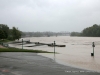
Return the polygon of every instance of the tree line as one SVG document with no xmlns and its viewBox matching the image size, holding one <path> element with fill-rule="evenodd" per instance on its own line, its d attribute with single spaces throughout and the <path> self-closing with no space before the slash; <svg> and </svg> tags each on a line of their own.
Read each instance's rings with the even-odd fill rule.
<svg viewBox="0 0 100 75">
<path fill-rule="evenodd" d="M 100 37 L 100 25 L 94 24 L 93 26 L 85 28 L 84 30 L 83 28 L 83 31 L 79 33 L 80 32 L 73 32 L 72 31 L 71 36 L 81 36 L 94 37 Z"/>
<path fill-rule="evenodd" d="M 21 37 L 21 32 L 18 28 L 14 27 L 13 26 L 11 30 L 7 25 L 3 24 L 0 24 L 0 41 L 2 38 L 2 40 L 6 39 L 10 40 L 14 40 L 18 39 L 18 41 Z"/>
<path fill-rule="evenodd" d="M 54 32 L 47 31 L 43 32 L 24 32 L 22 33 L 22 37 L 45 37 L 58 36 L 69 36 L 70 34 L 70 32 Z"/>
</svg>

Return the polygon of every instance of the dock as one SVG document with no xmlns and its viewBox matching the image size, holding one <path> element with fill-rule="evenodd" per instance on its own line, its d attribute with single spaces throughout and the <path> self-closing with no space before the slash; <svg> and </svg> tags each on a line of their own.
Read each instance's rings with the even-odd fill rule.
<svg viewBox="0 0 100 75">
<path fill-rule="evenodd" d="M 14 44 L 21 45 L 31 44 L 35 44 L 36 45 L 26 46 L 24 47 L 34 47 L 39 46 L 46 45 L 50 47 L 66 47 L 66 45 L 59 45 L 55 44 L 54 46 L 54 43 L 45 43 L 35 42 L 31 42 L 28 40 L 24 41 L 23 42 L 21 41 L 15 41 L 10 44 Z"/>
<path fill-rule="evenodd" d="M 54 47 L 54 46 L 57 47 L 66 47 L 66 45 L 49 45 L 47 46 Z"/>
</svg>

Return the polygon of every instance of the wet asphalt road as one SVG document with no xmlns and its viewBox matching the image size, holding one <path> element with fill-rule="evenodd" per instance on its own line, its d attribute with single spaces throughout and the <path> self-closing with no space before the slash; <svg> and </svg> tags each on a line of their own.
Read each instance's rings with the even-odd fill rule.
<svg viewBox="0 0 100 75">
<path fill-rule="evenodd" d="M 35 53 L 0 53 L 0 75 L 100 75 L 100 73 L 91 71 L 84 70 L 68 66 L 63 66 L 65 65 L 58 64 L 53 60 L 49 58 L 38 55 Z"/>
</svg>

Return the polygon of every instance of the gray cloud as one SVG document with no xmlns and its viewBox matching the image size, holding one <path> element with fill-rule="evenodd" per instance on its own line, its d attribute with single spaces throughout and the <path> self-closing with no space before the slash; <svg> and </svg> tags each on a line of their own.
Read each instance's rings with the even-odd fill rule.
<svg viewBox="0 0 100 75">
<path fill-rule="evenodd" d="M 25 31 L 80 31 L 84 29 L 86 27 L 90 26 L 94 24 L 100 24 L 100 13 L 100 0 L 0 0 L 0 23 L 6 24 L 11 27 L 14 26 L 18 27 L 20 30 Z"/>
</svg>

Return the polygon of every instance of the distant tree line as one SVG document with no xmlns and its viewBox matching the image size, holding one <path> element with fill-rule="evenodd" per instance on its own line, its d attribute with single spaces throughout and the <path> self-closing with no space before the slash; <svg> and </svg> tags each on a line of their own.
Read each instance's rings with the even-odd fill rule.
<svg viewBox="0 0 100 75">
<path fill-rule="evenodd" d="M 11 30 L 7 25 L 3 24 L 0 24 L 0 41 L 2 38 L 2 40 L 6 39 L 10 40 L 14 40 L 18 39 L 18 41 L 20 37 L 21 39 L 21 31 L 17 29 L 19 28 L 14 27 L 13 26 Z"/>
<path fill-rule="evenodd" d="M 47 31 L 45 32 L 24 32 L 22 33 L 22 37 L 44 37 L 57 36 L 67 36 L 71 34 L 68 32 L 51 32 Z"/>
<path fill-rule="evenodd" d="M 70 36 L 80 36 L 80 33 L 78 32 L 71 32 Z"/>
<path fill-rule="evenodd" d="M 94 37 L 100 37 L 100 25 L 94 24 L 93 26 L 85 28 L 81 33 L 77 32 L 73 32 L 72 31 L 71 36 L 81 36 Z"/>
</svg>

